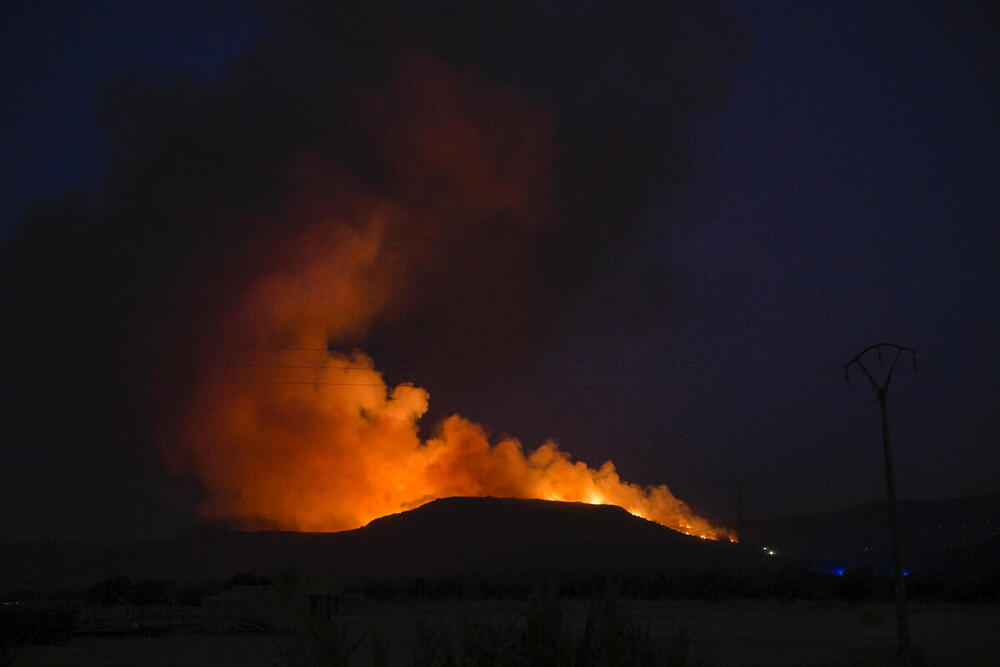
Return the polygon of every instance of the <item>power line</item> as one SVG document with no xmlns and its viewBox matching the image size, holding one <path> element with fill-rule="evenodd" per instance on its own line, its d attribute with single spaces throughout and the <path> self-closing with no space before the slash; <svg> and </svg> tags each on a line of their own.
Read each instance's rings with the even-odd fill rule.
<svg viewBox="0 0 1000 667">
<path fill-rule="evenodd" d="M 737 391 L 835 389 L 835 384 L 754 385 L 750 384 L 732 385 L 711 384 L 661 385 L 637 385 L 633 384 L 599 385 L 590 384 L 582 385 L 548 385 L 461 383 L 447 383 L 448 388 L 470 388 L 484 390 L 537 391 L 649 391 L 730 390 Z M 168 382 L 226 384 L 312 386 L 371 387 L 383 387 L 390 390 L 393 386 L 388 383 L 374 383 L 338 381 L 306 381 L 258 379 L 188 377 L 175 376 L 158 379 Z M 412 385 L 408 382 L 403 382 L 394 386 Z"/>
<path fill-rule="evenodd" d="M 207 343 L 195 341 L 166 341 L 169 346 L 199 348 L 205 350 L 243 350 L 267 352 L 324 352 L 332 354 L 348 354 L 352 352 L 359 352 L 373 358 L 415 358 L 425 361 L 429 359 L 466 359 L 529 362 L 571 362 L 584 364 L 603 363 L 715 366 L 820 369 L 838 369 L 841 365 L 833 363 L 819 364 L 814 363 L 784 362 L 707 361 L 702 360 L 669 359 L 653 357 L 630 357 L 610 355 L 591 355 L 585 356 L 466 353 L 444 353 L 401 351 L 382 348 L 365 348 L 360 346 L 324 347 L 233 344 Z"/>
<path fill-rule="evenodd" d="M 397 371 L 429 371 L 447 373 L 487 373 L 532 375 L 543 374 L 645 375 L 670 375 L 689 376 L 702 375 L 707 372 L 703 369 L 683 369 L 625 368 L 621 369 L 593 368 L 517 368 L 416 366 L 392 367 Z M 212 361 L 190 361 L 186 365 L 218 367 L 320 370 L 371 371 L 380 372 L 378 368 L 362 364 L 290 364 L 255 362 L 210 360 Z M 729 370 L 724 369 L 711 371 L 714 375 L 732 375 L 736 376 L 759 375 L 765 372 L 787 374 L 806 373 L 807 369 L 783 370 L 781 366 L 773 367 L 761 366 L 757 369 Z"/>
<path fill-rule="evenodd" d="M 415 359 L 421 363 L 399 364 L 397 360 L 382 367 L 359 364 L 286 363 L 216 359 L 192 360 L 181 363 L 192 366 L 318 370 L 372 371 L 382 373 L 429 372 L 449 374 L 586 375 L 634 375 L 693 376 L 697 375 L 746 376 L 769 374 L 793 374 L 842 370 L 842 364 L 809 362 L 756 362 L 721 360 L 715 361 L 603 355 L 586 356 L 444 353 L 408 352 L 383 348 L 335 348 L 323 347 L 208 343 L 194 340 L 171 340 L 166 343 L 177 347 L 197 348 L 208 351 L 291 352 L 322 352 L 330 354 L 349 354 L 346 350 L 355 350 L 375 359 Z M 494 361 L 525 363 L 565 362 L 592 366 L 579 368 L 508 368 L 437 365 L 435 359 L 453 363 L 457 360 Z M 967 374 L 947 373 L 923 370 L 922 375 L 1000 392 L 1000 384 Z M 621 368 L 592 367 L 617 363 Z M 173 366 L 176 362 L 163 365 Z"/>
<path fill-rule="evenodd" d="M 450 353 L 420 353 L 378 348 L 364 350 L 353 348 L 373 359 L 391 360 L 381 365 L 353 363 L 342 359 L 351 352 L 327 347 L 227 344 L 172 340 L 167 343 L 176 347 L 196 349 L 200 352 L 250 353 L 319 352 L 328 354 L 333 363 L 301 363 L 264 360 L 212 359 L 173 360 L 159 366 L 164 370 L 200 367 L 317 371 L 374 372 L 381 374 L 432 373 L 436 375 L 506 375 L 524 378 L 570 376 L 611 378 L 621 376 L 622 384 L 601 383 L 545 385 L 520 384 L 499 386 L 480 383 L 461 385 L 481 389 L 596 391 L 636 390 L 641 391 L 730 390 L 803 390 L 833 388 L 833 382 L 769 384 L 765 377 L 782 376 L 786 379 L 832 377 L 833 369 L 843 369 L 839 364 L 794 361 L 764 362 L 595 355 L 589 356 Z M 337 386 L 380 386 L 373 383 L 305 381 L 279 379 L 201 378 L 202 381 L 218 383 Z M 760 378 L 763 382 L 737 384 L 712 382 L 692 384 L 624 384 L 632 378 L 696 378 Z M 1000 384 L 961 374 L 924 371 L 923 375 L 1000 392 Z M 492 366 L 490 362 L 550 364 L 540 367 L 518 366 Z M 555 367 L 551 364 L 574 364 L 578 367 Z M 477 365 L 462 365 L 461 360 L 475 361 Z M 445 380 L 450 387 L 457 384 Z"/>
</svg>

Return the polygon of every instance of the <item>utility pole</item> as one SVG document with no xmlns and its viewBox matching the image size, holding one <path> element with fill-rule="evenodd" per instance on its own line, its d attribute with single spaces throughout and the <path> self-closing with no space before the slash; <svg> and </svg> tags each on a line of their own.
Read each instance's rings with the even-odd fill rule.
<svg viewBox="0 0 1000 667">
<path fill-rule="evenodd" d="M 895 485 L 887 407 L 887 394 L 894 371 L 903 353 L 908 352 L 911 358 L 913 369 L 917 371 L 916 352 L 910 348 L 891 343 L 878 343 L 862 350 L 845 365 L 845 377 L 850 384 L 850 367 L 856 365 L 862 370 L 869 381 L 878 400 L 880 408 L 888 505 L 888 511 L 897 617 L 898 650 L 901 658 L 908 659 L 910 638 L 907 611 L 904 576 L 902 568 L 897 515 Z M 884 379 L 881 384 L 865 365 L 863 358 L 874 349 L 880 366 L 885 367 L 884 349 L 892 358 Z"/>
</svg>

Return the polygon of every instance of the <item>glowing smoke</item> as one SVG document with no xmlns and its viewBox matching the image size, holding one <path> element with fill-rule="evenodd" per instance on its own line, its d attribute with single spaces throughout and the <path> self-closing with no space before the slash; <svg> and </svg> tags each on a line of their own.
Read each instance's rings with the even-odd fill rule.
<svg viewBox="0 0 1000 667">
<path fill-rule="evenodd" d="M 614 504 L 683 532 L 714 538 L 729 535 L 697 517 L 663 485 L 645 490 L 620 480 L 611 461 L 596 470 L 573 460 L 551 441 L 528 453 L 516 439 L 490 444 L 482 427 L 456 415 L 445 420 L 438 435 L 423 443 L 418 436 L 419 419 L 428 409 L 428 392 L 406 383 L 389 390 L 368 356 L 327 352 L 327 346 L 362 336 L 371 322 L 397 309 L 416 270 L 451 259 L 440 251 L 476 254 L 455 241 L 468 237 L 468 229 L 449 230 L 435 214 L 467 223 L 523 225 L 523 214 L 536 226 L 549 149 L 544 116 L 509 93 L 495 94 L 478 81 L 464 82 L 427 61 L 419 68 L 408 67 L 391 93 L 401 111 L 387 120 L 393 153 L 403 148 L 394 166 L 404 181 L 420 186 L 423 204 L 417 211 L 367 192 L 354 179 L 320 160 L 301 160 L 291 172 L 292 185 L 286 215 L 299 217 L 292 225 L 305 230 L 273 247 L 265 266 L 246 267 L 251 278 L 241 296 L 217 317 L 214 329 L 204 332 L 215 344 L 207 351 L 185 413 L 178 447 L 167 452 L 176 469 L 194 471 L 205 493 L 200 509 L 205 515 L 298 530 L 344 530 L 440 497 L 490 495 Z M 253 350 L 295 351 L 293 362 L 253 361 Z M 316 192 L 316 183 L 329 183 L 329 191 Z"/>
<path fill-rule="evenodd" d="M 266 3 L 278 16 L 257 46 L 235 60 L 220 81 L 200 80 L 189 73 L 131 72 L 105 83 L 95 119 L 107 143 L 109 165 L 97 190 L 37 207 L 16 235 L 0 247 L 3 306 L 10 316 L 4 331 L 4 420 L 12 454 L 3 485 L 7 505 L 31 509 L 5 515 L 6 526 L 132 533 L 156 525 L 166 512 L 162 498 L 185 481 L 173 510 L 185 514 L 193 497 L 207 514 L 298 526 L 278 510 L 275 488 L 326 499 L 325 514 L 356 517 L 327 526 L 348 526 L 370 515 L 317 491 L 319 479 L 292 462 L 329 463 L 323 482 L 333 488 L 381 487 L 393 473 L 366 460 L 363 446 L 352 461 L 333 457 L 362 430 L 373 443 L 378 405 L 391 399 L 371 369 L 345 371 L 347 397 L 329 397 L 337 385 L 313 385 L 345 363 L 325 349 L 388 348 L 409 356 L 432 349 L 437 360 L 486 354 L 527 355 L 586 323 L 609 328 L 656 315 L 672 282 L 657 253 L 639 248 L 653 222 L 645 215 L 649 193 L 671 193 L 688 175 L 685 124 L 721 96 L 726 72 L 717 41 L 700 39 L 725 28 L 714 10 L 687 12 L 684 21 L 665 3 L 589 3 L 550 14 L 522 4 L 441 8 L 434 3 L 306 3 Z M 409 449 L 407 476 L 424 456 L 429 488 L 374 503 L 394 511 L 443 493 L 525 494 L 588 501 L 614 477 L 607 468 L 561 483 L 559 492 L 534 481 L 541 469 L 580 468 L 557 455 L 526 453 L 516 485 L 501 473 L 514 468 L 510 445 L 490 446 L 467 421 L 449 420 L 438 440 L 418 442 L 416 412 L 396 424 Z M 630 259 L 619 298 L 594 297 L 625 251 Z M 143 443 L 155 442 L 174 475 L 168 478 Z M 618 503 L 653 515 L 629 492 Z M 464 466 L 469 473 L 444 480 L 439 470 Z M 72 495 L 88 502 L 47 502 Z"/>
<path fill-rule="evenodd" d="M 355 528 L 384 515 L 412 508 L 441 496 L 493 496 L 549 499 L 620 505 L 631 512 L 683 532 L 716 539 L 732 535 L 695 516 L 663 485 L 647 489 L 621 482 L 610 460 L 596 470 L 574 461 L 552 441 L 527 454 L 518 440 L 506 439 L 491 446 L 483 428 L 457 415 L 447 418 L 436 437 L 421 443 L 417 433 L 418 420 L 427 409 L 428 393 L 407 383 L 389 390 L 367 356 L 357 352 L 350 355 L 298 351 L 296 368 L 283 368 L 275 381 L 274 365 L 266 368 L 269 379 L 204 383 L 196 397 L 200 409 L 191 424 L 191 463 L 197 469 L 207 492 L 201 511 L 213 518 L 239 518 L 251 525 L 267 525 L 296 530 L 327 531 Z"/>
</svg>

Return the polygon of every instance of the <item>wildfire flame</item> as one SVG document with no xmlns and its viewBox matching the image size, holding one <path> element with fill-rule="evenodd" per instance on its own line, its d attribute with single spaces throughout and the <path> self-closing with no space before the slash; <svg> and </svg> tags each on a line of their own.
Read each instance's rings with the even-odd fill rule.
<svg viewBox="0 0 1000 667">
<path fill-rule="evenodd" d="M 387 150 L 402 151 L 389 167 L 399 171 L 398 181 L 424 188 L 395 200 L 382 193 L 376 196 L 331 164 L 313 160 L 294 165 L 290 178 L 302 191 L 289 195 L 285 214 L 294 233 L 258 255 L 238 296 L 211 314 L 213 324 L 200 327 L 218 346 L 199 360 L 201 372 L 187 395 L 165 456 L 176 471 L 195 474 L 203 493 L 199 509 L 205 516 L 293 530 L 336 531 L 360 527 L 375 518 L 450 496 L 497 496 L 611 504 L 684 533 L 708 539 L 736 539 L 733 533 L 693 514 L 665 485 L 642 487 L 621 480 L 612 461 L 593 469 L 549 441 L 529 452 L 514 438 L 491 444 L 483 427 L 456 414 L 445 420 L 436 436 L 421 441 L 418 422 L 428 409 L 428 392 L 409 383 L 389 388 L 369 357 L 360 352 L 329 352 L 328 342 L 356 340 L 376 318 L 398 311 L 416 283 L 422 284 L 437 275 L 438 252 L 479 252 L 462 245 L 482 225 L 484 239 L 498 239 L 497 220 L 515 220 L 525 238 L 543 228 L 550 138 L 544 115 L 509 92 L 484 96 L 501 104 L 483 104 L 483 83 L 462 83 L 442 69 L 430 65 L 406 74 L 401 103 L 369 106 L 405 116 L 388 120 Z M 295 362 L 247 361 L 248 349 L 295 350 Z M 219 349 L 242 358 L 215 366 Z M 490 267 L 506 268 L 502 256 Z"/>
<path fill-rule="evenodd" d="M 209 518 L 238 518 L 258 526 L 262 522 L 285 530 L 336 531 L 359 527 L 380 516 L 411 509 L 438 498 L 453 496 L 491 496 L 529 498 L 617 505 L 636 515 L 679 531 L 707 539 L 736 539 L 733 533 L 696 516 L 663 485 L 644 488 L 621 480 L 611 460 L 596 469 L 574 460 L 551 441 L 527 452 L 518 440 L 504 439 L 492 445 L 482 427 L 456 414 L 445 420 L 437 436 L 421 442 L 417 423 L 428 408 L 428 392 L 407 383 L 389 389 L 370 358 L 360 352 L 345 354 L 309 351 L 304 362 L 283 371 L 284 380 L 275 380 L 272 367 L 266 380 L 204 382 L 198 391 L 198 403 L 213 408 L 197 415 L 191 426 L 195 447 L 190 454 L 208 493 L 200 509 Z"/>
</svg>

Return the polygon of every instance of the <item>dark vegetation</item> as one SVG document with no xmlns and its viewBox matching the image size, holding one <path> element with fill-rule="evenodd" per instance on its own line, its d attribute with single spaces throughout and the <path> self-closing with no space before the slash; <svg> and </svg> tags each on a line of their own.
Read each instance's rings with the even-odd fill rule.
<svg viewBox="0 0 1000 667">
<path fill-rule="evenodd" d="M 124 604 L 136 606 L 147 606 L 168 604 L 184 606 L 200 606 L 204 597 L 238 586 L 261 586 L 273 584 L 272 577 L 250 573 L 239 573 L 221 583 L 210 583 L 198 585 L 181 584 L 173 580 L 161 580 L 141 579 L 134 581 L 124 575 L 119 575 L 97 582 L 81 594 L 63 594 L 71 599 L 80 598 L 87 604 L 109 606 Z"/>
<path fill-rule="evenodd" d="M 572 622 L 558 597 L 551 593 L 536 595 L 518 610 L 495 619 L 461 617 L 449 623 L 420 621 L 408 648 L 410 663 L 418 667 L 485 666 L 515 665 L 536 666 L 594 667 L 603 666 L 688 665 L 691 646 L 690 633 L 685 625 L 671 638 L 656 637 L 647 626 L 635 621 L 621 605 L 615 591 L 610 589 L 591 603 L 581 626 Z M 385 665 L 389 663 L 383 636 L 373 630 L 349 630 L 336 618 L 320 622 L 307 622 L 289 636 L 279 649 L 281 665 L 340 665 L 357 664 Z M 361 652 L 370 651 L 368 658 Z"/>
<path fill-rule="evenodd" d="M 561 599 L 586 600 L 598 598 L 612 588 L 626 598 L 639 600 L 682 599 L 720 602 L 737 600 L 810 601 L 833 601 L 855 603 L 892 601 L 893 597 L 891 574 L 859 570 L 833 573 L 794 569 L 778 569 L 751 573 L 724 572 L 629 574 L 588 573 L 539 575 L 501 574 L 491 577 L 417 577 L 346 582 L 336 586 L 337 594 L 358 596 L 372 601 L 443 600 L 530 600 L 544 590 Z M 170 580 L 132 580 L 122 574 L 100 581 L 81 592 L 62 592 L 55 595 L 43 595 L 25 591 L 10 592 L 4 599 L 40 603 L 148 606 L 162 604 L 199 607 L 205 598 L 236 587 L 277 585 L 281 577 L 240 572 L 224 582 L 183 584 Z M 956 574 L 912 573 L 906 577 L 908 598 L 915 602 L 938 602 L 988 604 L 1000 604 L 1000 571 Z"/>
<path fill-rule="evenodd" d="M 240 595 L 267 602 L 265 615 L 230 606 L 235 624 L 222 632 L 263 634 L 273 649 L 272 665 L 394 665 L 404 656 L 406 664 L 448 667 L 454 665 L 551 665 L 576 666 L 697 664 L 697 634 L 683 618 L 657 633 L 634 608 L 637 601 L 676 600 L 707 601 L 721 606 L 740 601 L 768 602 L 778 609 L 804 603 L 831 609 L 860 608 L 892 600 L 892 579 L 886 574 L 860 570 L 831 573 L 794 569 L 777 569 L 769 571 L 633 574 L 600 572 L 520 576 L 515 573 L 490 577 L 417 577 L 350 582 L 287 571 L 270 574 L 240 573 L 224 581 L 189 584 L 168 580 L 132 580 L 123 574 L 98 581 L 83 591 L 44 596 L 22 592 L 6 595 L 0 623 L 0 665 L 11 664 L 29 645 L 65 645 L 73 636 L 140 637 L 172 633 L 212 633 L 220 630 L 188 625 L 153 627 L 137 624 L 102 630 L 80 626 L 80 617 L 131 618 L 200 618 L 222 599 L 237 600 Z M 947 575 L 914 573 L 906 578 L 913 603 L 957 602 L 996 605 L 1000 600 L 1000 574 Z M 405 609 L 409 603 L 452 611 L 422 618 L 402 629 L 407 639 L 387 638 L 384 619 L 376 621 L 378 610 Z M 463 612 L 482 603 L 500 611 L 491 614 Z"/>
<path fill-rule="evenodd" d="M 10 663 L 26 646 L 63 644 L 73 637 L 139 637 L 169 633 L 255 633 L 277 652 L 281 665 L 397 664 L 401 650 L 408 665 L 532 665 L 688 664 L 692 639 L 682 619 L 653 633 L 629 615 L 648 601 L 706 601 L 722 612 L 749 600 L 785 612 L 801 601 L 801 609 L 841 610 L 890 603 L 893 584 L 885 564 L 863 568 L 836 558 L 842 550 L 874 543 L 872 513 L 789 524 L 803 528 L 760 537 L 770 546 L 709 543 L 675 533 L 612 508 L 492 499 L 453 499 L 374 522 L 366 528 L 339 534 L 257 533 L 211 530 L 189 533 L 173 540 L 107 549 L 70 549 L 9 547 L 7 578 L 0 586 L 0 665 Z M 946 526 L 968 532 L 950 551 L 939 551 L 942 540 L 929 533 L 920 543 L 930 547 L 907 577 L 908 598 L 915 604 L 959 603 L 1000 604 L 1000 573 L 992 533 L 996 524 L 990 511 Z M 439 610 L 399 636 L 385 610 L 425 608 Z M 803 557 L 824 544 L 833 566 Z M 33 577 L 16 577 L 41 561 L 45 566 Z M 464 611 L 484 607 L 502 611 L 465 615 Z"/>
<path fill-rule="evenodd" d="M 822 601 L 857 603 L 892 601 L 892 579 L 890 574 L 859 570 L 832 573 L 795 569 L 776 569 L 771 571 L 628 574 L 589 573 L 538 575 L 525 575 L 514 572 L 487 577 L 415 577 L 349 581 L 334 585 L 335 595 L 348 595 L 374 601 L 445 600 L 532 600 L 543 590 L 562 600 L 594 600 L 612 589 L 625 598 L 639 600 L 697 600 L 719 602 L 742 600 L 770 600 L 779 602 Z M 200 606 L 206 598 L 237 587 L 277 587 L 288 574 L 274 576 L 242 572 L 225 581 L 188 584 L 167 580 L 131 579 L 123 574 L 96 582 L 84 591 L 63 591 L 52 595 L 27 591 L 11 591 L 3 594 L 4 615 L 26 607 L 94 605 L 108 607 L 123 605 L 143 607 L 157 605 Z M 906 577 L 908 599 L 917 602 L 1000 604 L 1000 571 L 956 574 L 912 573 Z"/>
<path fill-rule="evenodd" d="M 856 603 L 892 601 L 892 576 L 868 571 L 846 571 L 841 574 L 794 569 L 752 573 L 668 573 L 641 575 L 611 575 L 600 573 L 554 576 L 550 579 L 514 576 L 470 579 L 457 577 L 393 579 L 357 583 L 345 587 L 345 591 L 372 600 L 446 600 L 451 599 L 480 600 L 484 599 L 527 600 L 537 595 L 538 591 L 549 587 L 562 599 L 583 600 L 594 599 L 613 586 L 623 597 L 640 600 L 676 599 L 721 602 L 739 600 L 770 600 L 790 603 L 797 600 Z M 914 573 L 907 576 L 908 597 L 915 602 L 939 602 L 993 604 L 1000 602 L 1000 573 L 970 573 L 951 575 Z"/>
</svg>

